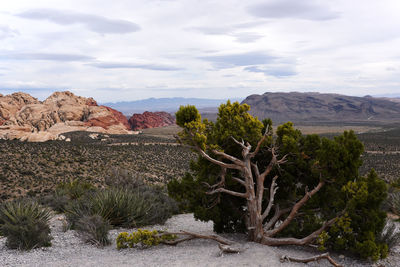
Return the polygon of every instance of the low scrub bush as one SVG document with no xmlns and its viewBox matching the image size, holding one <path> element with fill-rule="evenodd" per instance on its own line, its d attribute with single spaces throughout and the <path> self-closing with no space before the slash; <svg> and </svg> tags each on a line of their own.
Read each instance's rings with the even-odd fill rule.
<svg viewBox="0 0 400 267">
<path fill-rule="evenodd" d="M 138 190 L 130 191 L 118 188 L 110 188 L 86 195 L 80 199 L 70 203 L 66 209 L 66 215 L 70 225 L 74 228 L 79 219 L 85 216 L 98 215 L 115 227 L 135 227 L 160 223 L 164 223 L 166 219 L 172 216 L 172 208 L 167 196 L 161 196 L 162 192 L 142 192 Z"/>
<path fill-rule="evenodd" d="M 168 196 L 167 192 L 164 187 L 160 186 L 146 184 L 144 180 L 140 177 L 138 173 L 132 172 L 126 170 L 116 169 L 112 169 L 112 175 L 108 177 L 105 181 L 108 186 L 112 188 L 125 189 L 134 192 L 140 192 L 142 198 L 144 198 L 146 202 L 156 203 L 157 204 L 152 206 L 147 215 L 149 224 L 162 224 L 173 214 L 177 214 L 179 210 L 178 206 L 176 201 Z"/>
<path fill-rule="evenodd" d="M 76 229 L 80 234 L 80 236 L 85 242 L 99 246 L 105 246 L 111 243 L 108 237 L 108 233 L 111 227 L 108 221 L 99 215 L 94 215 L 88 216 L 86 215 L 79 219 L 76 224 Z"/>
<path fill-rule="evenodd" d="M 96 188 L 91 184 L 87 182 L 81 181 L 77 179 L 74 180 L 70 182 L 68 182 L 61 183 L 56 187 L 56 191 L 58 195 L 63 195 L 67 196 L 70 200 L 78 199 L 88 192 L 91 191 L 95 191 Z"/>
<path fill-rule="evenodd" d="M 378 238 L 381 243 L 386 243 L 389 249 L 390 250 L 394 248 L 395 246 L 400 245 L 400 230 L 393 221 L 392 221 L 388 219 L 383 230 Z"/>
<path fill-rule="evenodd" d="M 116 239 L 117 249 L 131 248 L 135 247 L 146 248 L 160 244 L 164 241 L 169 241 L 174 240 L 178 237 L 176 235 L 168 234 L 163 234 L 163 232 L 159 232 L 156 230 L 151 231 L 146 229 L 142 230 L 143 229 L 137 229 L 139 230 L 130 234 L 126 232 L 120 233 Z"/>
<path fill-rule="evenodd" d="M 85 195 L 95 192 L 96 188 L 91 184 L 87 182 L 83 182 L 76 179 L 72 181 L 60 183 L 52 194 L 43 197 L 39 200 L 42 204 L 50 207 L 57 212 L 63 213 L 66 207 L 71 200 L 75 200 L 79 199 Z"/>
<path fill-rule="evenodd" d="M 20 200 L 3 204 L 0 208 L 0 216 L 1 226 L 0 226 L 2 234 L 7 237 L 6 246 L 13 249 L 18 249 L 27 250 L 38 247 L 45 247 L 51 245 L 51 240 L 49 222 L 51 215 L 51 211 L 48 209 L 43 207 L 36 202 L 29 200 Z"/>
</svg>

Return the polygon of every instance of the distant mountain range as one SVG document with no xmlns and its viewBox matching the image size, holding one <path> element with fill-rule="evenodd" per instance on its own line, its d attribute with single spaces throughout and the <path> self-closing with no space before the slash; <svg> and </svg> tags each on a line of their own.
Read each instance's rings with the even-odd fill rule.
<svg viewBox="0 0 400 267">
<path fill-rule="evenodd" d="M 121 112 L 126 115 L 131 115 L 134 113 L 142 113 L 145 111 L 164 111 L 168 112 L 173 113 L 177 111 L 181 105 L 195 105 L 200 111 L 209 113 L 216 112 L 218 107 L 221 103 L 225 103 L 228 99 L 214 99 L 192 98 L 186 98 L 177 97 L 173 98 L 152 98 L 134 101 L 129 101 L 110 103 L 103 103 L 101 104 L 115 109 Z M 243 99 L 236 98 L 232 98 L 231 101 L 242 101 Z"/>
<path fill-rule="evenodd" d="M 367 96 L 363 97 L 358 97 L 335 94 L 311 93 L 301 93 L 297 92 L 285 93 L 272 93 L 268 92 L 261 95 L 249 95 L 242 103 L 250 104 L 251 108 L 250 113 L 261 119 L 269 117 L 276 122 L 294 121 L 294 122 L 317 121 L 395 121 L 400 122 L 400 102 L 395 98 L 384 98 Z"/>
</svg>

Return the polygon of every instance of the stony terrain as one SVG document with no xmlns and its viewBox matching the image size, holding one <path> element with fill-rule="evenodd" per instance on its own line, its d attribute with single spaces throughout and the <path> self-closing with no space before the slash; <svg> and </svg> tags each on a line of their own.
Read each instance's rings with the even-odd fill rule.
<svg viewBox="0 0 400 267">
<path fill-rule="evenodd" d="M 42 102 L 35 98 L 25 93 L 14 93 L 6 96 L 0 95 L 0 139 L 16 139 L 32 141 L 39 141 L 54 140 L 58 138 L 61 133 L 73 131 L 86 131 L 119 134 L 125 134 L 130 133 L 130 126 L 125 116 L 121 113 L 111 108 L 103 106 L 99 106 L 94 99 L 77 96 L 70 92 L 56 92 Z"/>
<path fill-rule="evenodd" d="M 311 257 L 321 253 L 312 249 L 296 247 L 269 247 L 246 241 L 243 235 L 226 235 L 225 237 L 240 243 L 246 250 L 239 254 L 228 254 L 220 255 L 216 242 L 205 240 L 194 240 L 171 246 L 162 245 L 146 249 L 133 248 L 117 251 L 115 243 L 102 249 L 82 242 L 74 231 L 70 230 L 63 232 L 64 219 L 62 215 L 56 215 L 51 221 L 51 229 L 53 238 L 51 247 L 36 249 L 27 252 L 10 250 L 5 247 L 5 238 L 0 238 L 0 261 L 2 266 L 97 266 L 180 266 L 184 267 L 195 266 L 259 266 L 272 267 L 319 266 L 328 267 L 332 266 L 325 260 L 306 264 L 289 262 L 281 263 L 279 259 L 283 255 L 300 258 Z M 146 229 L 159 229 L 173 231 L 185 230 L 205 234 L 212 234 L 212 224 L 195 221 L 192 214 L 181 214 L 173 217 L 167 221 L 165 225 L 155 225 Z M 350 257 L 336 254 L 331 254 L 335 260 L 347 267 L 376 266 L 396 267 L 399 259 L 398 248 L 387 259 L 375 264 L 356 260 Z M 125 231 L 129 232 L 137 229 L 118 229 L 110 231 L 110 237 L 114 240 L 120 232 Z"/>
<path fill-rule="evenodd" d="M 261 119 L 269 117 L 275 122 L 281 122 L 292 121 L 296 122 L 311 121 L 335 121 L 339 122 L 344 121 L 398 121 L 400 114 L 400 103 L 386 98 L 376 98 L 368 96 L 362 97 L 357 97 L 334 94 L 306 93 L 293 92 L 289 93 L 271 93 L 267 92 L 262 95 L 250 95 L 242 102 L 248 104 L 252 107 L 250 113 Z"/>
</svg>

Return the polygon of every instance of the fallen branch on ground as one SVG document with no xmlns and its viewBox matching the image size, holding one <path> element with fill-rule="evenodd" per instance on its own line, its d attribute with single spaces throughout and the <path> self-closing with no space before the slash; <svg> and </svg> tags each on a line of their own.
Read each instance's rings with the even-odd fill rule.
<svg viewBox="0 0 400 267">
<path fill-rule="evenodd" d="M 333 266 L 338 267 L 342 267 L 344 266 L 337 263 L 330 257 L 329 253 L 325 253 L 323 254 L 312 257 L 303 259 L 301 259 L 290 257 L 286 255 L 282 256 L 280 260 L 282 262 L 288 261 L 291 262 L 295 262 L 306 263 L 314 261 L 318 261 L 317 262 L 321 259 L 327 259 Z"/>
<path fill-rule="evenodd" d="M 182 242 L 194 239 L 204 239 L 213 240 L 217 242 L 218 242 L 218 246 L 221 251 L 225 253 L 239 253 L 244 251 L 245 249 L 238 243 L 229 240 L 222 237 L 218 235 L 212 234 L 214 235 L 205 235 L 197 233 L 190 232 L 184 231 L 180 231 L 182 232 L 164 232 L 163 235 L 173 235 L 180 236 L 178 235 L 185 236 L 185 237 L 179 239 L 173 240 L 168 240 L 162 241 L 163 244 L 170 245 L 175 245 Z"/>
</svg>

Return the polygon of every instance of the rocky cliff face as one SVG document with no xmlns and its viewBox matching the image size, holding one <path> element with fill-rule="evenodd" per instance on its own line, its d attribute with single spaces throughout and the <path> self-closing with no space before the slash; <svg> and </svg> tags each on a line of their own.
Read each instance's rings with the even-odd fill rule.
<svg viewBox="0 0 400 267">
<path fill-rule="evenodd" d="M 114 134 L 125 134 L 130 133 L 130 126 L 125 116 L 121 113 L 115 110 L 105 106 L 98 106 L 94 99 L 77 96 L 70 92 L 56 92 L 42 102 L 27 94 L 23 93 L 16 93 L 4 96 L 0 94 L 0 138 L 7 139 L 16 139 L 32 141 L 43 141 L 55 139 L 62 133 L 72 131 L 90 131 Z"/>
<path fill-rule="evenodd" d="M 171 125 L 175 124 L 175 119 L 169 113 L 165 112 L 149 112 L 147 111 L 142 114 L 134 114 L 130 117 L 129 122 L 133 130 L 138 130 L 148 128 L 162 127 Z"/>
</svg>

